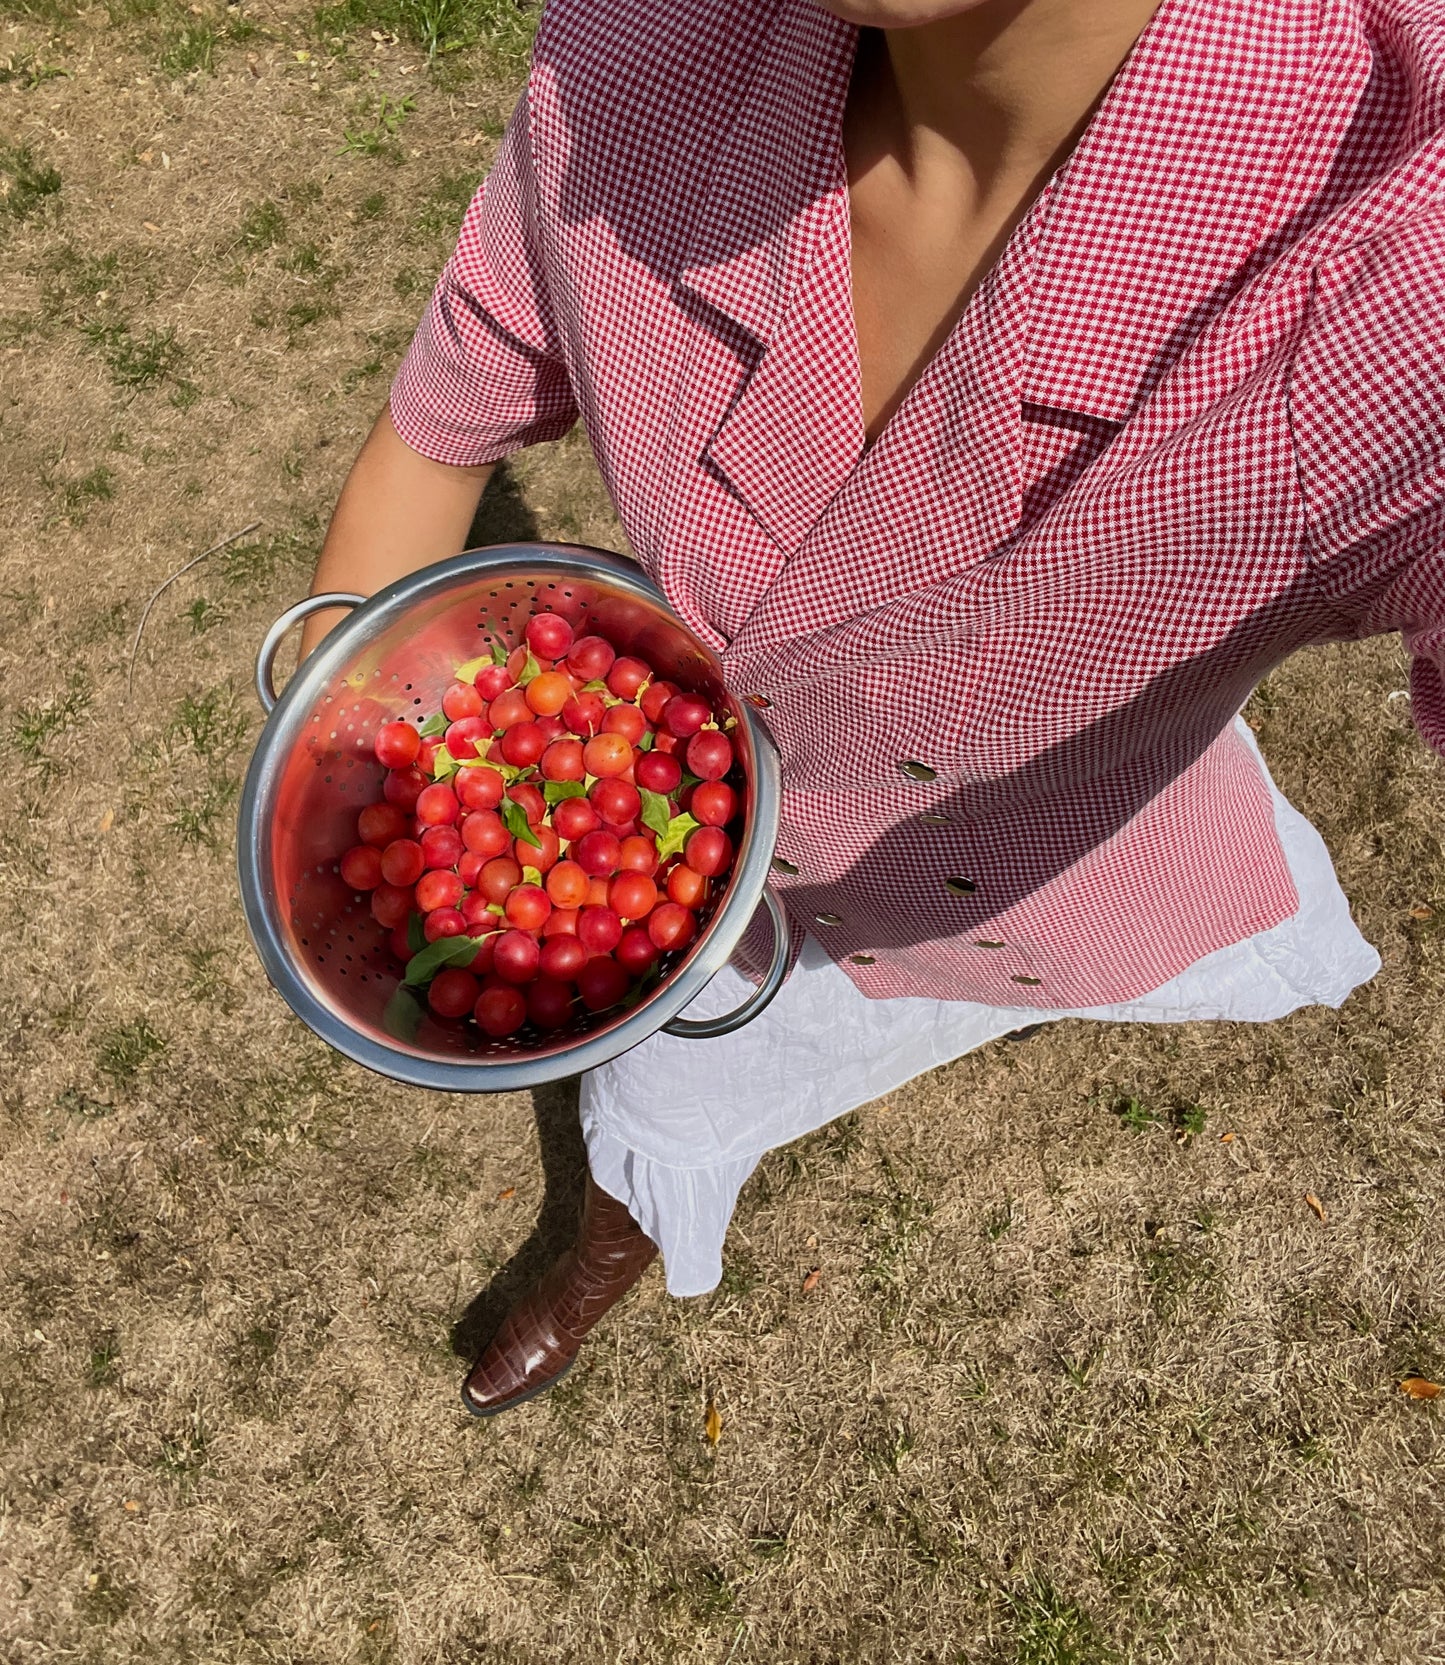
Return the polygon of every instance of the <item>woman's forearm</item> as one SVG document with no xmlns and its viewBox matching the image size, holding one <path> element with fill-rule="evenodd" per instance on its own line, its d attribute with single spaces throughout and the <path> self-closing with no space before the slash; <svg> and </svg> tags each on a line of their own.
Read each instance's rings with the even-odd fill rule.
<svg viewBox="0 0 1445 1665">
<path fill-rule="evenodd" d="M 397 434 L 388 411 L 382 411 L 344 483 L 317 565 L 311 592 L 346 591 L 368 595 L 397 578 L 461 551 L 478 503 L 495 465 L 464 468 L 438 463 L 411 449 Z M 307 621 L 302 636 L 303 658 L 345 614 L 327 611 Z"/>
</svg>

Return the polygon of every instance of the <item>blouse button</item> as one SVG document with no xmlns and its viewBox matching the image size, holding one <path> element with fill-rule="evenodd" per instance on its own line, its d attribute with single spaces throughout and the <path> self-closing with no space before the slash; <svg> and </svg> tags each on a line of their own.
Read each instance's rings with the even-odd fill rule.
<svg viewBox="0 0 1445 1665">
<path fill-rule="evenodd" d="M 830 926 L 837 926 L 843 923 L 842 917 L 833 913 L 820 913 L 815 915 L 815 919 L 818 923 Z"/>
<path fill-rule="evenodd" d="M 975 941 L 975 946 L 986 949 L 998 949 L 1003 948 L 1007 945 L 1001 941 L 980 939 Z"/>
<path fill-rule="evenodd" d="M 927 765 L 917 760 L 901 760 L 898 765 L 901 772 L 910 779 L 921 782 L 930 782 L 936 779 L 936 771 Z"/>
<path fill-rule="evenodd" d="M 772 860 L 771 864 L 773 868 L 787 875 L 797 875 L 800 871 L 798 866 L 781 857 L 775 856 Z"/>
<path fill-rule="evenodd" d="M 945 815 L 933 813 L 926 813 L 919 816 L 920 823 L 931 827 L 953 825 L 951 818 Z"/>
<path fill-rule="evenodd" d="M 1040 978 L 1024 975 L 1015 974 L 1011 980 L 1017 983 L 1025 985 L 1034 986 L 1040 985 L 1042 981 Z"/>
<path fill-rule="evenodd" d="M 963 877 L 955 876 L 946 878 L 944 882 L 947 889 L 955 895 L 965 896 L 974 894 L 977 889 L 976 881 Z"/>
<path fill-rule="evenodd" d="M 746 702 L 758 709 L 763 710 L 771 707 L 772 701 L 765 695 L 759 692 L 754 692 L 743 695 Z"/>
<path fill-rule="evenodd" d="M 868 954 L 858 953 L 849 956 L 850 962 L 861 965 L 870 965 L 876 963 L 874 956 Z"/>
</svg>

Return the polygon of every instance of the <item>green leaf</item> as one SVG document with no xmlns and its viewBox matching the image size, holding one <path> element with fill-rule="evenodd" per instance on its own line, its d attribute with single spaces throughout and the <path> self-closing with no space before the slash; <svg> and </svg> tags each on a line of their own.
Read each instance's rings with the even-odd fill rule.
<svg viewBox="0 0 1445 1665">
<path fill-rule="evenodd" d="M 534 867 L 524 866 L 522 870 L 522 882 L 534 886 L 541 887 L 543 881 L 541 872 Z"/>
<path fill-rule="evenodd" d="M 680 791 L 692 786 L 696 786 L 701 784 L 701 778 L 684 769 L 682 775 L 678 790 Z"/>
<path fill-rule="evenodd" d="M 427 940 L 425 936 L 423 916 L 418 912 L 414 911 L 409 914 L 407 926 L 407 938 L 408 946 L 414 956 L 427 946 Z"/>
<path fill-rule="evenodd" d="M 459 768 L 467 768 L 479 766 L 486 766 L 500 773 L 504 765 L 479 755 L 468 758 L 457 759 Z"/>
<path fill-rule="evenodd" d="M 543 787 L 543 795 L 546 803 L 550 808 L 567 799 L 586 795 L 587 789 L 583 781 L 547 781 Z"/>
<path fill-rule="evenodd" d="M 439 711 L 424 722 L 418 732 L 422 738 L 430 738 L 444 733 L 449 724 L 445 714 Z"/>
<path fill-rule="evenodd" d="M 457 682 L 472 683 L 483 668 L 490 666 L 494 663 L 492 655 L 489 653 L 466 661 L 455 669 L 454 675 Z"/>
<path fill-rule="evenodd" d="M 540 673 L 541 667 L 530 648 L 528 648 L 523 668 L 517 680 L 517 685 L 524 688 Z"/>
<path fill-rule="evenodd" d="M 639 743 L 637 749 L 643 752 L 647 752 L 652 750 L 655 742 L 655 733 L 650 729 L 645 731 Z"/>
<path fill-rule="evenodd" d="M 700 824 L 689 813 L 679 813 L 671 818 L 666 831 L 659 840 L 658 849 L 659 862 L 681 852 L 688 837 Z"/>
<path fill-rule="evenodd" d="M 598 678 L 585 683 L 580 691 L 586 693 L 604 693 L 608 692 L 606 680 Z"/>
<path fill-rule="evenodd" d="M 494 665 L 505 667 L 509 655 L 507 649 L 500 643 L 494 641 L 491 648 L 491 661 Z"/>
<path fill-rule="evenodd" d="M 442 782 L 448 779 L 457 772 L 459 765 L 446 746 L 442 745 L 437 748 L 433 760 L 432 777 L 434 781 Z"/>
<path fill-rule="evenodd" d="M 671 803 L 665 795 L 643 788 L 638 788 L 642 802 L 641 823 L 662 838 L 667 834 L 673 811 Z"/>
<path fill-rule="evenodd" d="M 542 843 L 532 830 L 522 806 L 509 798 L 503 798 L 500 809 L 505 825 L 512 836 L 541 849 Z"/>
<path fill-rule="evenodd" d="M 427 983 L 444 966 L 470 966 L 480 947 L 479 939 L 464 934 L 456 936 L 439 938 L 414 955 L 407 965 L 404 980 L 405 985 L 415 987 Z"/>
<path fill-rule="evenodd" d="M 405 1043 L 414 1042 L 422 1015 L 422 1007 L 404 983 L 399 985 L 388 1001 L 382 1015 L 382 1027 L 387 1034 Z"/>
<path fill-rule="evenodd" d="M 501 903 L 492 903 L 487 905 L 486 911 L 500 918 L 505 916 L 505 906 Z"/>
</svg>

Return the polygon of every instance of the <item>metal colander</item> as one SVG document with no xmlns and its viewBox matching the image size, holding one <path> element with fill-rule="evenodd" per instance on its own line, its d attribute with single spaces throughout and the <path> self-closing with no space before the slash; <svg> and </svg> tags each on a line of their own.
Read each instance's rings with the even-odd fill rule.
<svg viewBox="0 0 1445 1665">
<path fill-rule="evenodd" d="M 662 594 L 633 563 L 598 549 L 546 544 L 516 544 L 472 551 L 404 578 L 369 599 L 347 594 L 311 597 L 288 610 L 270 630 L 257 660 L 257 688 L 269 715 L 250 764 L 241 801 L 238 845 L 241 895 L 249 930 L 271 983 L 303 1021 L 337 1050 L 375 1071 L 410 1084 L 460 1092 L 514 1090 L 595 1067 L 661 1029 L 701 1038 L 728 1033 L 759 1013 L 780 987 L 789 959 L 783 911 L 764 887 L 779 823 L 779 770 L 776 751 L 756 715 L 725 690 L 716 656 L 673 614 Z M 546 1037 L 487 1039 L 472 1024 L 439 1020 L 399 988 L 401 973 L 365 897 L 350 890 L 340 876 L 339 857 L 355 840 L 356 815 L 377 797 L 385 771 L 373 756 L 372 741 L 382 723 L 436 713 L 457 664 L 486 652 L 493 640 L 514 648 L 539 604 L 607 637 L 620 652 L 646 659 L 659 675 L 737 717 L 733 739 L 743 773 L 744 830 L 726 888 L 691 948 L 641 1001 L 625 1011 L 579 1016 L 570 1027 Z M 695 1023 L 677 1016 L 728 959 L 761 901 L 769 909 L 776 941 L 772 966 L 756 993 L 728 1016 Z M 306 660 L 279 699 L 272 689 L 273 664 L 284 636 L 307 615 L 339 605 L 354 610 Z"/>
</svg>

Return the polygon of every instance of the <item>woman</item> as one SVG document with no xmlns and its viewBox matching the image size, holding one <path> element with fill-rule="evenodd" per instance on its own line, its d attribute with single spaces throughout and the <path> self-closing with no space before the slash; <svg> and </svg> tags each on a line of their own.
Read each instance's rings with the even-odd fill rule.
<svg viewBox="0 0 1445 1665">
<path fill-rule="evenodd" d="M 318 589 L 368 590 L 458 549 L 495 461 L 583 420 L 633 548 L 682 616 L 719 649 L 731 686 L 761 708 L 783 756 L 785 793 L 775 882 L 806 945 L 771 1012 L 733 1038 L 697 1044 L 656 1038 L 583 1081 L 590 1176 L 579 1242 L 509 1317 L 466 1381 L 467 1408 L 490 1415 L 557 1381 L 591 1326 L 662 1249 L 672 1293 L 711 1288 L 735 1196 L 762 1152 L 985 1040 L 1049 1016 L 1271 1019 L 1312 1001 L 1338 1005 L 1380 962 L 1356 932 L 1318 836 L 1277 794 L 1237 714 L 1256 681 L 1298 645 L 1399 628 L 1413 654 L 1412 709 L 1426 741 L 1445 752 L 1445 6 L 1434 0 L 713 0 L 553 0 L 540 30 L 529 87 L 378 423 L 346 484 L 317 572 Z"/>
</svg>

